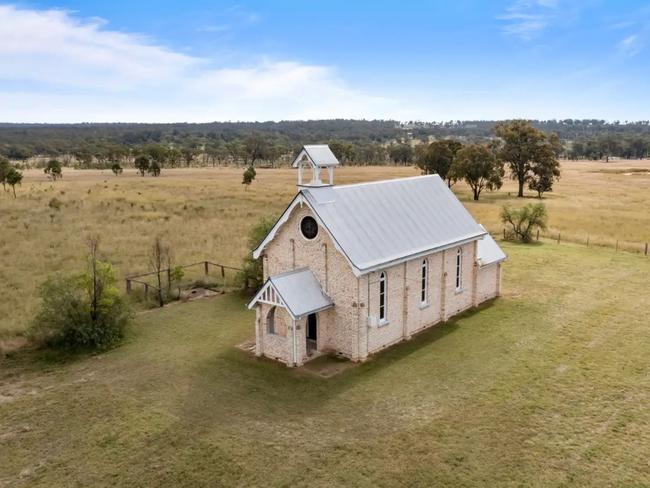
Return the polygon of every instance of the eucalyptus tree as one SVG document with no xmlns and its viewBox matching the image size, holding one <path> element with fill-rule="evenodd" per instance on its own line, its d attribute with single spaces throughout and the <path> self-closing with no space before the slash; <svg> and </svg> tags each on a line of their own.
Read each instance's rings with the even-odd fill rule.
<svg viewBox="0 0 650 488">
<path fill-rule="evenodd" d="M 14 198 L 16 198 L 16 191 L 15 186 L 21 184 L 23 178 L 23 174 L 15 168 L 11 167 L 8 172 L 6 176 L 6 183 L 12 187 L 13 193 Z"/>
<path fill-rule="evenodd" d="M 524 197 L 524 185 L 536 175 L 543 175 L 551 181 L 560 177 L 559 162 L 557 156 L 557 138 L 552 138 L 534 127 L 527 120 L 514 120 L 497 124 L 494 129 L 495 133 L 503 142 L 498 156 L 509 166 L 511 177 L 518 182 L 518 197 Z"/>
<path fill-rule="evenodd" d="M 50 159 L 44 169 L 44 173 L 54 181 L 58 179 L 62 178 L 62 163 L 55 159 Z"/>
<path fill-rule="evenodd" d="M 479 200 L 481 192 L 485 189 L 492 191 L 498 189 L 502 186 L 504 171 L 503 164 L 488 146 L 477 144 L 472 144 L 462 148 L 458 151 L 457 156 L 450 169 L 450 178 L 458 180 L 462 179 L 465 180 L 472 190 L 474 200 Z"/>
</svg>

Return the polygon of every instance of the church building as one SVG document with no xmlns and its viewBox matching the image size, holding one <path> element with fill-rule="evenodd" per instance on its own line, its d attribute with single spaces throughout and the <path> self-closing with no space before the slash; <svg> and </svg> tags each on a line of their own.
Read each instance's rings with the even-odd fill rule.
<svg viewBox="0 0 650 488">
<path fill-rule="evenodd" d="M 307 145 L 292 164 L 298 173 L 298 192 L 268 234 L 254 251 L 252 256 L 263 259 L 264 284 L 248 306 L 256 311 L 255 331 L 256 353 L 297 367 L 322 354 L 335 354 L 363 362 L 372 354 L 428 328 L 500 294 L 502 263 L 506 256 L 489 234 L 470 214 L 438 175 L 430 175 L 347 185 L 334 185 L 334 170 L 340 164 L 327 145 Z"/>
</svg>

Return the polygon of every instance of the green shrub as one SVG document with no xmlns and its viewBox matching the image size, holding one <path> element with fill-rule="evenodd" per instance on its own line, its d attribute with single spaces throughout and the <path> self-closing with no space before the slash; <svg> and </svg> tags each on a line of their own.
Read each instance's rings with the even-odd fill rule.
<svg viewBox="0 0 650 488">
<path fill-rule="evenodd" d="M 74 275 L 55 275 L 48 278 L 40 287 L 41 307 L 31 327 L 32 336 L 37 340 L 53 348 L 72 350 L 84 349 L 89 350 L 100 350 L 109 348 L 121 340 L 126 326 L 131 318 L 129 307 L 120 295 L 115 283 L 114 273 L 110 264 L 98 261 L 94 281 L 92 271 Z"/>
<path fill-rule="evenodd" d="M 263 268 L 262 259 L 253 260 L 252 251 L 257 247 L 270 231 L 275 223 L 275 219 L 269 218 L 262 218 L 250 231 L 248 241 L 250 252 L 244 259 L 242 263 L 242 271 L 238 272 L 236 279 L 238 284 L 243 287 L 247 287 L 251 289 L 258 289 L 263 283 Z"/>
<path fill-rule="evenodd" d="M 548 217 L 545 204 L 539 203 L 537 204 L 528 204 L 518 209 L 514 209 L 508 206 L 503 207 L 501 213 L 501 219 L 504 224 L 510 224 L 510 229 L 506 232 L 506 237 L 512 240 L 519 240 L 526 243 L 531 242 L 533 231 L 538 228 L 545 231 Z"/>
<path fill-rule="evenodd" d="M 242 184 L 244 184 L 246 190 L 248 187 L 256 177 L 256 172 L 253 166 L 250 166 L 244 171 L 243 176 Z"/>
<path fill-rule="evenodd" d="M 44 169 L 44 173 L 50 177 L 54 182 L 58 179 L 62 178 L 62 163 L 55 159 L 50 159 Z"/>
<path fill-rule="evenodd" d="M 161 170 L 161 168 L 157 161 L 153 160 L 150 164 L 148 169 L 147 170 L 152 176 L 156 177 L 160 176 Z"/>
</svg>

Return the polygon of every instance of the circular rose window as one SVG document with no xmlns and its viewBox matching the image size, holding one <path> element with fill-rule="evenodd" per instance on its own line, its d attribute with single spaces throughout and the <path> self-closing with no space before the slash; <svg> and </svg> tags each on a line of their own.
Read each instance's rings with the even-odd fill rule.
<svg viewBox="0 0 650 488">
<path fill-rule="evenodd" d="M 307 216 L 302 219 L 300 225 L 301 231 L 304 237 L 309 240 L 313 239 L 317 236 L 318 232 L 318 226 L 316 221 L 312 216 Z"/>
</svg>

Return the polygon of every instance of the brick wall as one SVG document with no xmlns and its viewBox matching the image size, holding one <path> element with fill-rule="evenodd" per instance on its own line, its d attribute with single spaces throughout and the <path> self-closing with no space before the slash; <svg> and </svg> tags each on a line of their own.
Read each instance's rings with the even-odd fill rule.
<svg viewBox="0 0 650 488">
<path fill-rule="evenodd" d="M 479 303 L 495 297 L 498 295 L 498 275 L 500 271 L 500 263 L 495 263 L 478 269 L 478 287 L 477 294 Z"/>
<path fill-rule="evenodd" d="M 326 230 L 321 227 L 316 238 L 307 241 L 300 231 L 300 221 L 312 211 L 306 206 L 296 208 L 264 252 L 264 273 L 266 277 L 294 269 L 309 268 L 319 280 L 324 292 L 334 301 L 335 307 L 318 313 L 318 349 L 322 351 L 335 351 L 354 360 L 363 360 L 370 354 L 402 340 L 410 338 L 413 333 L 433 325 L 496 295 L 498 290 L 499 264 L 480 269 L 475 266 L 477 245 L 472 242 L 384 269 L 387 279 L 387 322 L 375 327 L 369 327 L 368 315 L 379 317 L 379 271 L 357 278 L 346 259 L 335 247 Z M 262 337 L 261 353 L 270 357 L 276 355 L 289 362 L 292 352 L 291 322 L 286 323 L 284 346 L 281 339 Z M 306 318 L 296 323 L 296 336 L 299 362 L 306 360 Z M 428 260 L 427 302 L 421 303 L 421 269 L 423 258 Z M 461 288 L 456 290 L 456 258 L 458 249 L 462 249 Z"/>
<path fill-rule="evenodd" d="M 334 301 L 335 307 L 318 313 L 318 349 L 335 351 L 353 359 L 358 359 L 358 298 L 357 294 L 358 280 L 344 256 L 336 249 L 326 230 L 320 227 L 317 237 L 312 240 L 305 239 L 300 231 L 300 222 L 306 215 L 312 215 L 308 206 L 296 208 L 264 252 L 264 266 L 265 276 L 271 276 L 294 269 L 309 267 L 321 284 L 323 291 Z M 306 323 L 301 326 L 302 336 L 298 342 L 303 351 L 302 358 L 306 357 L 305 340 Z"/>
<path fill-rule="evenodd" d="M 256 354 L 261 357 L 261 355 L 287 363 L 292 362 L 292 348 L 291 323 L 291 318 L 285 309 L 279 306 L 275 307 L 275 333 L 269 333 L 267 326 L 267 319 L 269 312 L 274 306 L 263 303 L 259 303 L 256 308 Z"/>
</svg>

